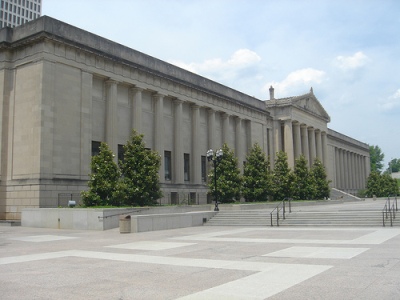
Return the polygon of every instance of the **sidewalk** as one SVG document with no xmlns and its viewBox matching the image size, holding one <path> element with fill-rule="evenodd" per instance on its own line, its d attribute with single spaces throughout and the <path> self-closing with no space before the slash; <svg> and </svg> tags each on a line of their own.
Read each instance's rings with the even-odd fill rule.
<svg viewBox="0 0 400 300">
<path fill-rule="evenodd" d="M 257 227 L 253 228 L 223 227 L 199 227 L 121 235 L 117 229 L 106 231 L 80 231 L 14 227 L 0 227 L 0 299 L 217 299 L 394 299 L 400 299 L 400 228 L 283 228 Z"/>
</svg>

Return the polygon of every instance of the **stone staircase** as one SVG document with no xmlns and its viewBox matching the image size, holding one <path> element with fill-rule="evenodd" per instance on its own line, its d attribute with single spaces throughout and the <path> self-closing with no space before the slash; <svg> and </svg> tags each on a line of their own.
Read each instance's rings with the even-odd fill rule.
<svg viewBox="0 0 400 300">
<path fill-rule="evenodd" d="M 375 201 L 371 199 L 366 200 L 350 201 L 343 202 L 335 201 L 318 202 L 315 205 L 307 203 L 295 203 L 292 207 L 292 212 L 288 214 L 288 207 L 286 210 L 286 216 L 285 220 L 280 214 L 279 226 L 286 227 L 294 226 L 335 227 L 383 227 L 383 217 L 382 210 L 385 204 L 383 199 Z M 264 209 L 262 210 L 222 210 L 205 224 L 205 226 L 271 226 L 271 217 L 270 213 L 273 209 Z M 400 213 L 398 210 L 397 218 L 393 219 L 393 226 L 400 226 Z M 390 218 L 385 219 L 386 227 L 390 227 Z M 273 225 L 276 226 L 276 212 L 273 215 Z"/>
<path fill-rule="evenodd" d="M 220 211 L 212 218 L 208 222 L 203 225 L 207 226 L 270 226 L 270 210 L 232 210 L 230 211 Z"/>
</svg>

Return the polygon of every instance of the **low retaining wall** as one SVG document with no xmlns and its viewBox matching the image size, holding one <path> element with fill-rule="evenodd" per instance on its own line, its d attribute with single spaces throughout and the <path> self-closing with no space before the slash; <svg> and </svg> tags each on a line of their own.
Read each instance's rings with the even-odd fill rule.
<svg viewBox="0 0 400 300">
<path fill-rule="evenodd" d="M 211 211 L 212 205 L 196 205 L 194 206 L 182 206 L 160 207 L 136 208 L 116 208 L 104 209 L 82 208 L 26 208 L 22 210 L 21 217 L 21 226 L 27 227 L 65 229 L 88 230 L 107 230 L 119 227 L 119 217 L 122 215 L 143 215 L 183 213 L 197 211 Z"/>
<path fill-rule="evenodd" d="M 144 215 L 137 215 L 131 216 L 130 223 L 131 221 L 131 232 L 142 232 L 151 231 L 172 229 L 190 227 L 197 226 L 201 226 L 217 213 L 213 211 L 204 211 L 202 212 L 194 212 L 180 213 L 166 214 Z"/>
</svg>

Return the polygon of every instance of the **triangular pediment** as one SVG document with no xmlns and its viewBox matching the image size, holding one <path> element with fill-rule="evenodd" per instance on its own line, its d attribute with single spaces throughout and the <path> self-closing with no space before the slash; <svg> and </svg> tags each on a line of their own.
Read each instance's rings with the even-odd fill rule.
<svg viewBox="0 0 400 300">
<path fill-rule="evenodd" d="M 307 112 L 320 117 L 324 119 L 328 122 L 330 122 L 330 117 L 326 111 L 318 100 L 312 92 L 309 93 L 301 96 L 293 97 L 292 100 L 292 105 L 297 108 L 307 111 Z"/>
<path fill-rule="evenodd" d="M 330 122 L 330 117 L 319 101 L 314 94 L 312 88 L 311 88 L 310 92 L 306 94 L 298 96 L 289 97 L 285 98 L 268 100 L 265 101 L 266 107 L 268 109 L 273 109 L 281 107 L 282 108 L 284 107 L 292 109 L 298 109 L 308 114 L 310 114 L 321 119 L 325 120 L 327 123 Z"/>
</svg>

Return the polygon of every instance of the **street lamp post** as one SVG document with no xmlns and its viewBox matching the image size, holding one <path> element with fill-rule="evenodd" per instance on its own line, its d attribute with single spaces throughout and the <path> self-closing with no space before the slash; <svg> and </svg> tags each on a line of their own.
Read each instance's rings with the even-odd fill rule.
<svg viewBox="0 0 400 300">
<path fill-rule="evenodd" d="M 223 154 L 223 153 L 222 149 L 217 150 L 214 158 L 214 151 L 211 149 L 207 151 L 207 160 L 209 161 L 213 161 L 214 171 L 214 194 L 215 206 L 214 211 L 219 211 L 218 204 L 217 183 L 217 171 L 216 173 L 217 164 L 221 161 Z"/>
</svg>

